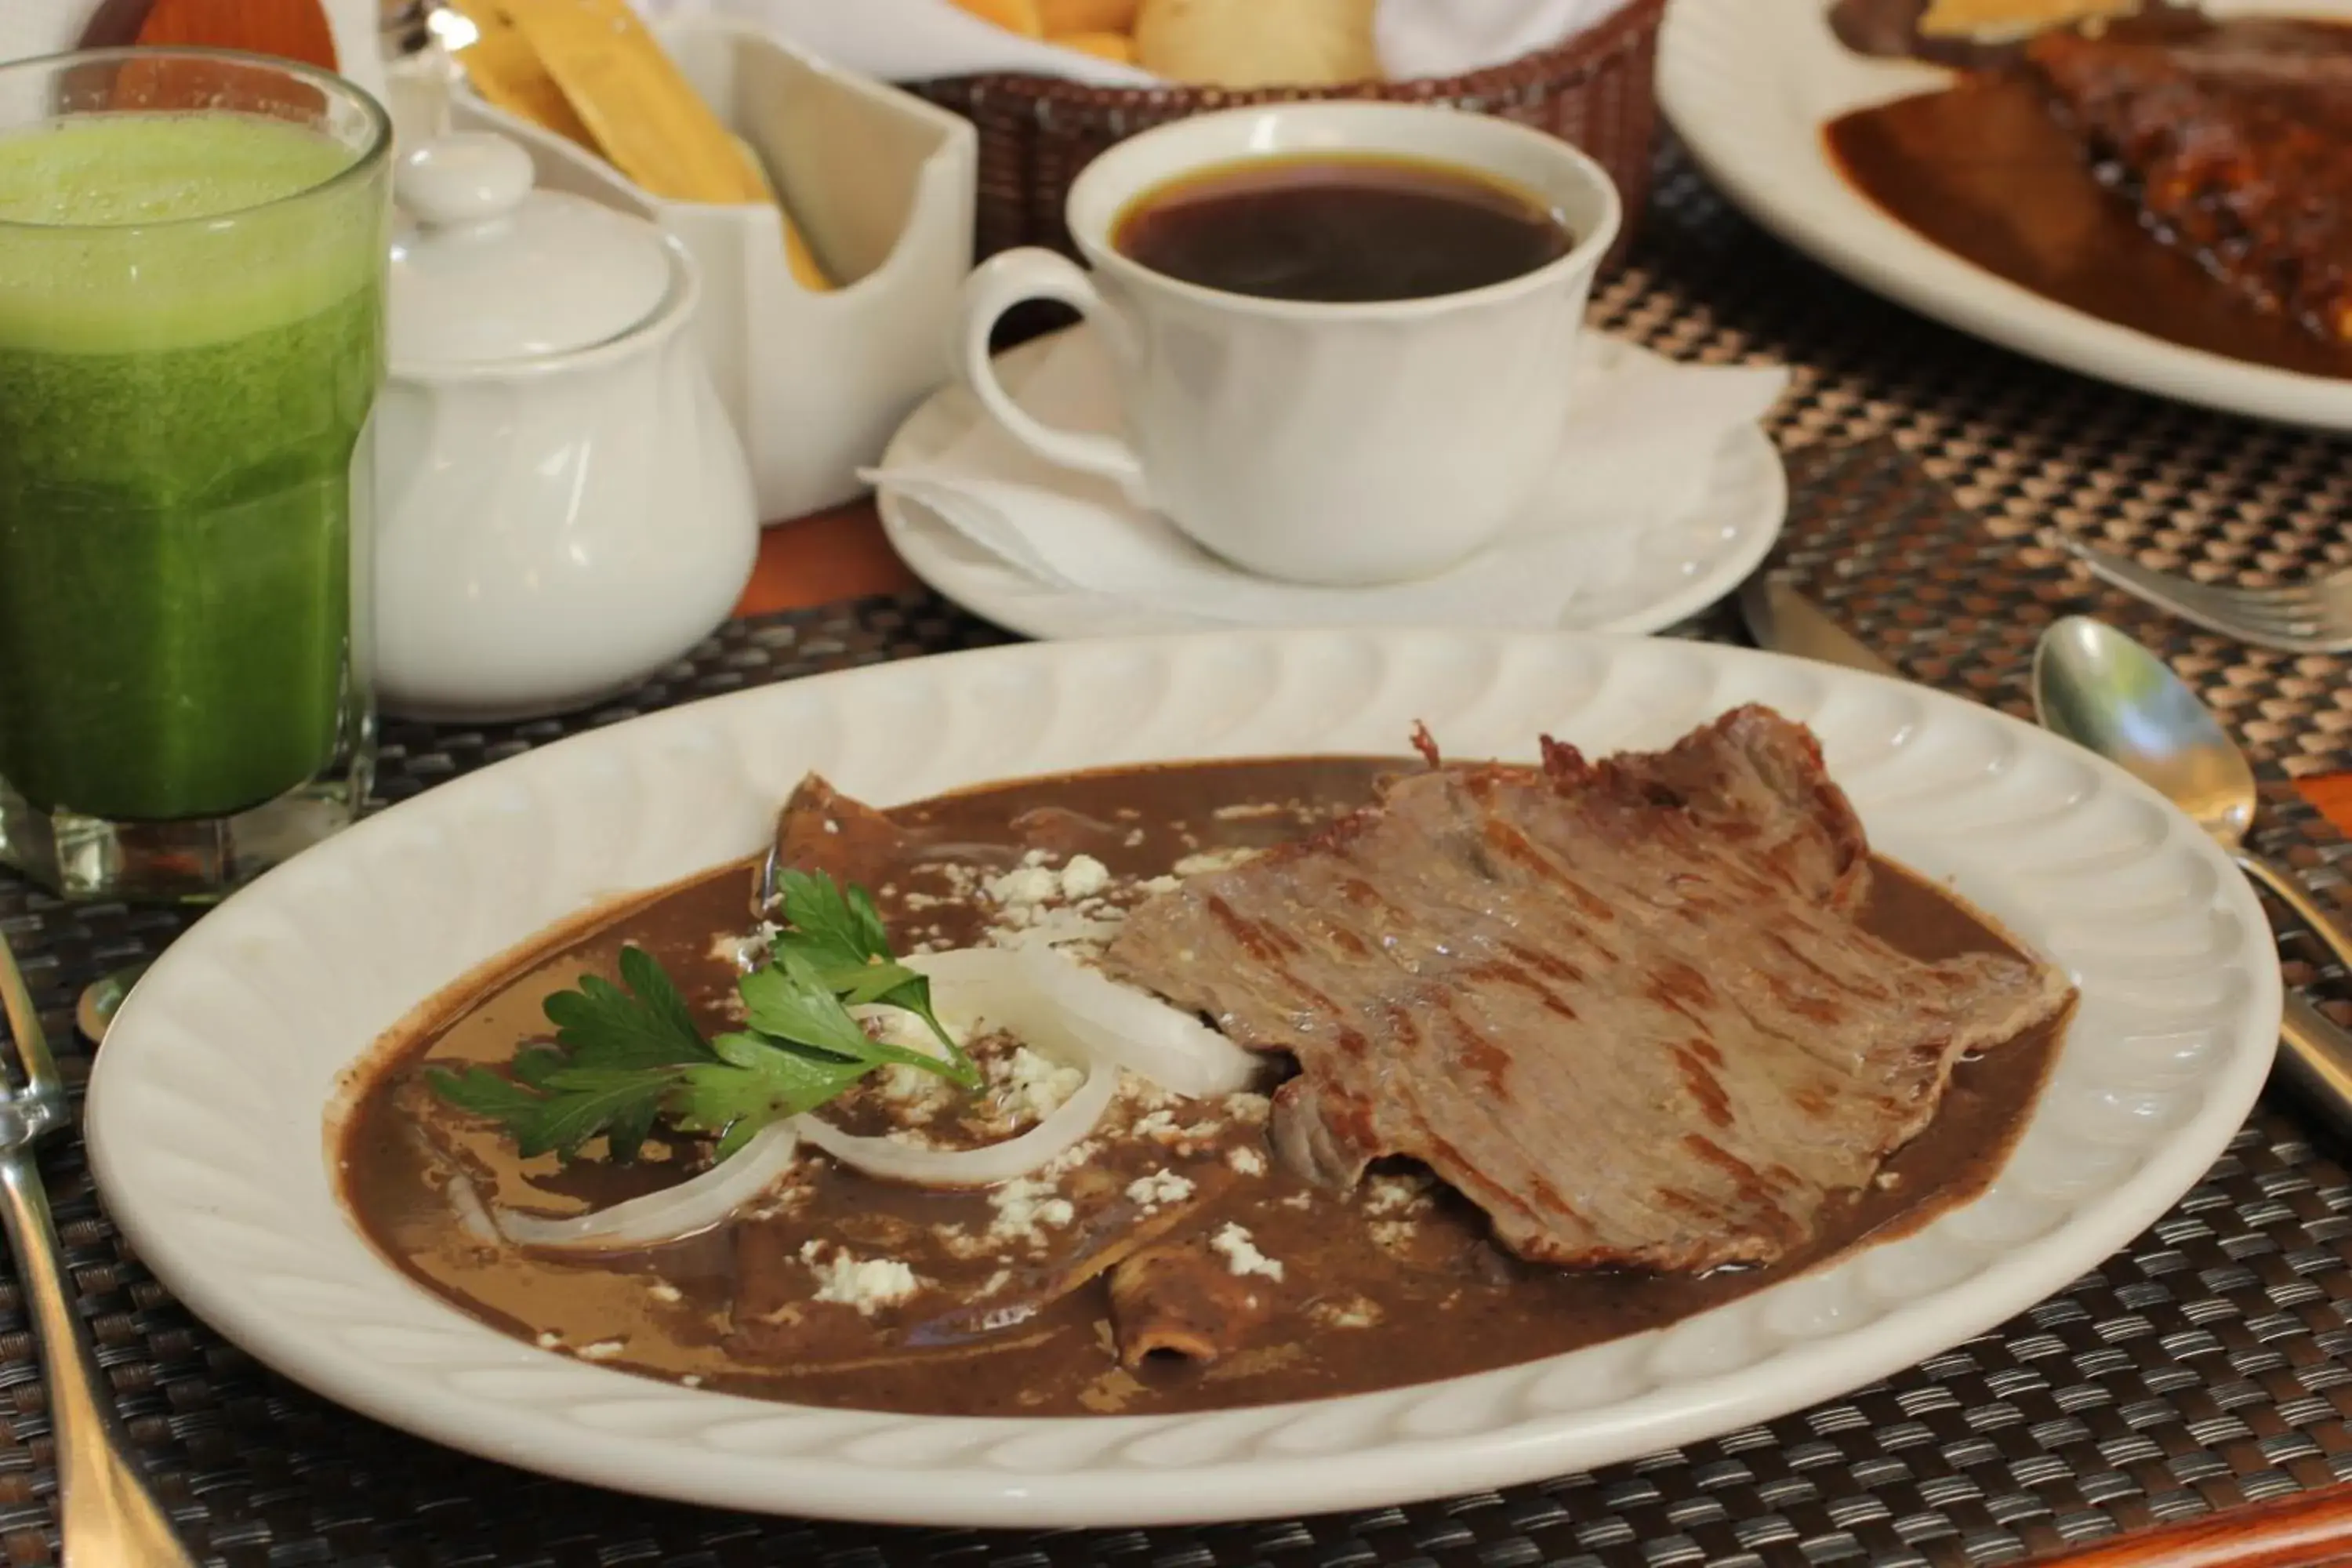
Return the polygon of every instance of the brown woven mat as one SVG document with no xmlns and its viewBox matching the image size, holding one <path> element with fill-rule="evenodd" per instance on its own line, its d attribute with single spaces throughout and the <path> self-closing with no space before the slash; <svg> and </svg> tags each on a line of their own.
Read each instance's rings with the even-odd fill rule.
<svg viewBox="0 0 2352 1568">
<path fill-rule="evenodd" d="M 1392 1511 L 1201 1529 L 1028 1535 L 899 1531 L 720 1514 L 603 1493 L 468 1459 L 349 1415 L 264 1372 L 186 1315 L 124 1252 L 90 1194 L 79 1148 L 48 1160 L 74 1274 L 135 1437 L 190 1540 L 215 1561 L 251 1568 L 321 1564 L 734 1568 L 1528 1568 L 1538 1563 L 1672 1568 L 1695 1563 L 1996 1563 L 2352 1477 L 2352 1182 L 2284 1109 L 2265 1109 L 2195 1192 L 2136 1244 L 2029 1314 L 1898 1377 L 1789 1419 L 1602 1473 Z M 2021 711 L 2031 641 L 2052 616 L 2086 606 L 2157 642 L 2221 705 L 2266 765 L 2265 843 L 2330 883 L 2346 847 L 2286 784 L 2286 773 L 2352 765 L 2352 703 L 2339 661 L 2257 654 L 2149 616 L 2076 579 L 2032 537 L 2049 522 L 2094 530 L 2154 558 L 2234 574 L 2291 573 L 2352 553 L 2335 520 L 2352 481 L 2352 445 L 2172 407 L 2046 370 L 1906 316 L 1778 248 L 1672 167 L 1637 265 L 1601 301 L 1613 328 L 1687 357 L 1784 359 L 1801 373 L 1780 425 L 1797 494 L 1784 558 L 1844 621 L 1919 679 Z M 856 664 L 1003 641 L 1003 635 L 919 594 L 738 625 L 628 702 L 572 721 L 478 731 L 395 730 L 383 789 L 393 798 L 577 729 L 700 695 Z M 68 910 L 0 880 L 0 921 L 60 1039 L 79 985 L 175 935 L 179 916 L 102 907 Z M 0 1541 L 11 1563 L 54 1561 L 51 1461 L 38 1369 L 12 1281 L 0 1277 Z M 1737 636 L 1720 611 L 1681 629 L 1686 636 Z"/>
</svg>

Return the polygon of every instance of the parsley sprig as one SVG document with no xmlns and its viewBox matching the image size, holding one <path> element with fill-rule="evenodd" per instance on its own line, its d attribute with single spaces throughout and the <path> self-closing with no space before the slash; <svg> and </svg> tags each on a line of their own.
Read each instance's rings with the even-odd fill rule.
<svg viewBox="0 0 2352 1568">
<path fill-rule="evenodd" d="M 747 1010 L 746 1027 L 705 1039 L 680 992 L 658 962 L 637 946 L 623 947 L 617 984 L 594 974 L 546 999 L 543 1011 L 556 1030 L 551 1042 L 522 1047 L 503 1072 L 484 1066 L 431 1070 L 428 1082 L 446 1102 L 499 1123 L 525 1158 L 553 1152 L 567 1161 L 601 1135 L 614 1163 L 629 1163 L 657 1127 L 719 1139 L 715 1158 L 727 1157 L 763 1127 L 827 1103 L 868 1074 L 892 1062 L 930 1071 L 966 1088 L 978 1087 L 979 1073 L 932 1012 L 928 978 L 897 961 L 876 907 L 862 888 L 839 886 L 827 874 L 793 871 L 782 875 L 782 921 L 764 964 L 742 976 L 737 988 Z M 919 1016 L 945 1048 L 944 1058 L 872 1038 L 848 1009 L 877 1004 Z"/>
</svg>

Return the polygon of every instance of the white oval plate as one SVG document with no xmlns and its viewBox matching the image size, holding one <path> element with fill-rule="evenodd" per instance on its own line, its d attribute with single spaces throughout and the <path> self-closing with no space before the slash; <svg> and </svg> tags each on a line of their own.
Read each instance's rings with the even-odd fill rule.
<svg viewBox="0 0 2352 1568">
<path fill-rule="evenodd" d="M 1622 556 L 1622 569 L 1612 580 L 1580 592 L 1562 613 L 1561 630 L 1644 634 L 1671 627 L 1728 595 L 1761 563 L 1782 530 L 1789 500 L 1786 471 L 1777 447 L 1760 426 L 1748 426 L 1726 440 L 1706 492 L 1691 514 L 1643 529 Z M 1046 640 L 1232 628 L 1234 623 L 1207 620 L 1186 612 L 1040 582 L 971 542 L 919 502 L 884 488 L 876 499 L 887 540 L 913 572 L 932 589 L 996 625 L 1030 637 Z M 953 447 L 982 414 L 973 397 L 950 384 L 922 404 L 896 434 L 878 467 L 887 469 L 925 466 Z M 1015 388 L 1054 340 L 1048 338 L 1019 345 L 998 359 L 999 375 Z M 1647 355 L 1639 345 L 1605 339 L 1621 356 Z"/>
<path fill-rule="evenodd" d="M 1953 256 L 1890 216 L 1848 184 L 1825 152 L 1821 128 L 1843 112 L 1939 86 L 1952 74 L 1936 67 L 1855 56 L 1836 39 L 1826 22 L 1828 0 L 1674 0 L 1663 25 L 1658 79 L 1663 108 L 1699 164 L 1720 189 L 1764 226 L 1860 284 L 1972 334 L 2083 374 L 2211 408 L 2331 429 L 2352 430 L 2352 381 L 2274 369 L 2183 347 L 2055 303 Z M 2206 0 L 2215 14 L 2291 13 L 2329 18 L 2352 18 L 2352 0 Z"/>
<path fill-rule="evenodd" d="M 1769 655 L 1675 640 L 1535 634 L 1290 632 L 1026 645 L 806 679 L 693 704 L 564 741 L 435 788 L 294 859 L 208 914 L 165 952 L 120 1014 L 97 1060 L 87 1112 L 90 1156 L 109 1204 L 135 1250 L 181 1300 L 258 1359 L 348 1407 L 460 1449 L 587 1482 L 728 1508 L 914 1524 L 1052 1527 L 1297 1515 L 1494 1488 L 1631 1458 L 1780 1415 L 1887 1374 L 1990 1328 L 2070 1283 L 2141 1231 L 2204 1173 L 2249 1110 L 2273 1056 L 2281 988 L 2268 927 L 2243 879 L 2191 824 L 2124 774 L 2017 721 L 1919 688 Z M 1989 1194 L 1916 1233 L 1663 1331 L 1475 1377 L 1311 1404 L 1157 1418 L 941 1419 L 814 1409 L 689 1390 L 541 1351 L 482 1326 L 409 1282 L 361 1238 L 331 1191 L 321 1122 L 340 1074 L 406 1011 L 467 969 L 606 894 L 652 886 L 755 850 L 804 770 L 885 805 L 983 781 L 1129 762 L 1330 752 L 1393 753 L 1424 717 L 1453 755 L 1532 759 L 1539 731 L 1597 752 L 1658 744 L 1748 699 L 1812 722 L 1879 847 L 1958 889 L 2066 966 L 2083 989 L 2080 1011 L 2023 1142 Z"/>
</svg>

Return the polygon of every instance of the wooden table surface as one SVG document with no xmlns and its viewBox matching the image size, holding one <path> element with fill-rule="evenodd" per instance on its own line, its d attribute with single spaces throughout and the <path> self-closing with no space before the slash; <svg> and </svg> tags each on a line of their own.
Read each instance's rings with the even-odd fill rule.
<svg viewBox="0 0 2352 1568">
<path fill-rule="evenodd" d="M 862 500 L 767 529 L 755 574 L 738 607 L 738 615 L 752 615 L 810 606 L 860 595 L 893 593 L 917 585 L 917 580 L 885 540 L 872 501 Z M 2352 772 L 2299 781 L 2300 791 L 2343 832 L 2352 837 Z"/>
</svg>

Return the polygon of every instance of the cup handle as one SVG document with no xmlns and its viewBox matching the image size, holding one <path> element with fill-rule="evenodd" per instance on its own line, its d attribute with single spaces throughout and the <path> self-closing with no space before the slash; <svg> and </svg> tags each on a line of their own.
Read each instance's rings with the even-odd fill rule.
<svg viewBox="0 0 2352 1568">
<path fill-rule="evenodd" d="M 1099 331 L 1116 331 L 1106 304 L 1084 269 L 1055 251 L 1025 247 L 998 254 L 974 270 L 964 286 L 959 367 L 964 383 L 986 410 L 1008 434 L 1039 456 L 1057 466 L 1113 479 L 1131 501 L 1146 505 L 1141 462 L 1128 443 L 1110 437 L 1059 430 L 1044 424 L 1020 407 L 997 377 L 989 348 L 994 324 L 1013 306 L 1034 300 L 1051 300 L 1074 307 Z"/>
</svg>

